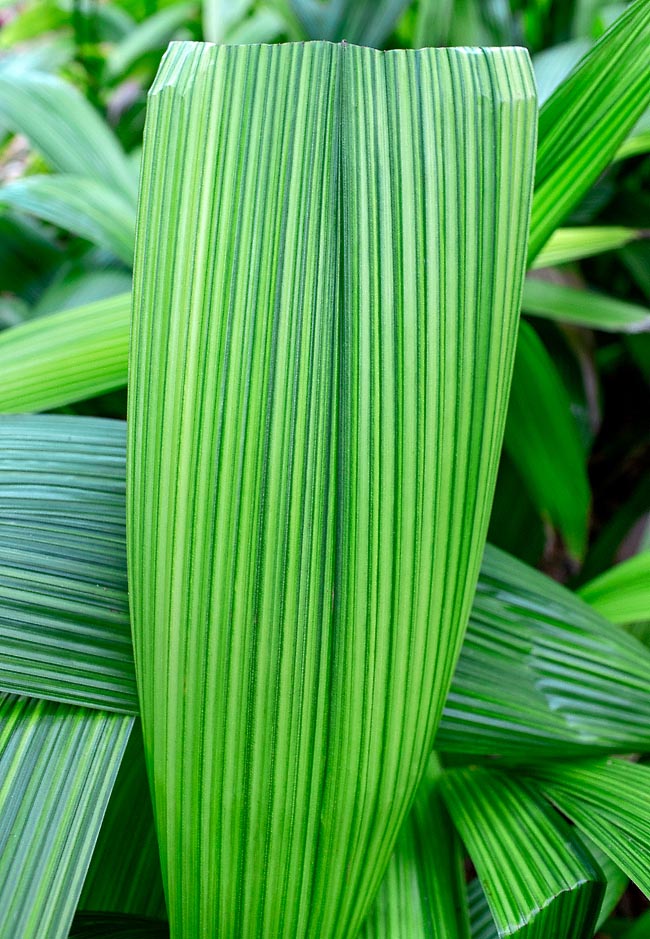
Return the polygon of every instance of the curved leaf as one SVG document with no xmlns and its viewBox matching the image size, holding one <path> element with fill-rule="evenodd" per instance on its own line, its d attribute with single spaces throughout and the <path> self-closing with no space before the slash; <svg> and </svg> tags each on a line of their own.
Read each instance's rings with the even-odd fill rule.
<svg viewBox="0 0 650 939">
<path fill-rule="evenodd" d="M 0 204 L 34 216 L 91 241 L 95 244 L 106 249 L 130 266 L 133 258 L 134 236 L 134 207 L 121 195 L 102 183 L 91 179 L 65 175 L 30 176 L 19 179 L 0 188 Z"/>
<path fill-rule="evenodd" d="M 217 932 L 224 938 L 298 933 L 328 937 L 353 935 L 368 910 L 427 759 L 469 613 L 496 472 L 520 298 L 535 129 L 535 100 L 524 52 L 447 50 L 391 53 L 319 43 L 275 46 L 170 46 L 149 101 L 136 265 L 130 408 L 130 585 L 143 724 L 173 932 L 182 937 Z"/>
<path fill-rule="evenodd" d="M 526 313 L 593 329 L 615 332 L 637 332 L 650 329 L 650 309 L 593 291 L 574 288 L 564 285 L 529 277 L 525 284 L 521 309 Z"/>
<path fill-rule="evenodd" d="M 599 751 L 624 752 L 650 749 L 650 654 L 636 639 L 613 627 L 570 591 L 538 572 L 490 546 L 485 553 L 469 625 L 436 740 L 436 747 L 442 751 L 504 756 L 508 761 L 527 762 L 540 758 L 585 756 Z"/>
<path fill-rule="evenodd" d="M 650 620 L 650 551 L 644 551 L 605 572 L 579 589 L 582 598 L 612 622 L 623 625 Z"/>
<path fill-rule="evenodd" d="M 126 385 L 131 301 L 131 293 L 126 293 L 33 320 L 0 332 L 0 413 L 42 411 L 95 396 Z"/>
<path fill-rule="evenodd" d="M 533 269 L 555 266 L 589 257 L 620 248 L 646 235 L 644 231 L 618 226 L 582 226 L 556 229 L 550 237 L 531 265 Z"/>
<path fill-rule="evenodd" d="M 591 939 L 604 894 L 602 874 L 582 843 L 573 836 L 567 823 L 551 810 L 531 787 L 504 774 L 475 768 L 467 768 L 446 773 L 441 780 L 442 791 L 452 818 L 468 850 L 485 893 L 499 936 L 539 937 L 561 936 L 565 939 Z"/>
<path fill-rule="evenodd" d="M 544 794 L 586 835 L 633 880 L 645 895 L 650 897 L 650 767 L 618 759 L 609 759 L 571 764 L 548 764 L 535 768 L 534 776 Z"/>
<path fill-rule="evenodd" d="M 650 43 L 650 4 L 645 0 L 635 0 L 598 41 L 564 82 L 554 91 L 541 108 L 539 119 L 539 139 L 529 245 L 529 261 L 533 260 L 553 232 L 562 222 L 614 157 L 618 148 L 650 103 L 650 76 L 647 66 L 647 50 Z"/>
<path fill-rule="evenodd" d="M 0 75 L 0 119 L 7 122 L 14 131 L 25 134 L 53 169 L 95 180 L 114 190 L 130 202 L 133 211 L 136 197 L 137 179 L 122 148 L 114 134 L 81 93 L 72 85 L 55 76 L 30 69 L 13 69 Z"/>
<path fill-rule="evenodd" d="M 66 939 L 104 812 L 128 737 L 133 719 L 47 702 L 0 695 L 0 905 L 0 935 L 17 939 Z"/>
</svg>

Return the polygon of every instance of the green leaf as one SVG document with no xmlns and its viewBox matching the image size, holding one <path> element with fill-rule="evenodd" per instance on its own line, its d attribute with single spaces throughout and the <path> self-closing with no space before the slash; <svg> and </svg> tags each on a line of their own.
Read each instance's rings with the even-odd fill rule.
<svg viewBox="0 0 650 939">
<path fill-rule="evenodd" d="M 230 29 L 235 27 L 244 19 L 253 3 L 253 0 L 203 0 L 202 4 L 203 16 L 203 33 L 206 40 L 216 43 L 224 42 Z"/>
<path fill-rule="evenodd" d="M 552 233 L 567 217 L 615 156 L 616 152 L 650 102 L 650 77 L 647 66 L 647 50 L 650 43 L 650 3 L 646 0 L 636 0 L 600 39 L 566 80 L 553 93 L 540 110 L 536 175 L 529 244 L 529 263 L 535 258 Z"/>
<path fill-rule="evenodd" d="M 309 39 L 337 41 L 343 40 L 352 43 L 361 43 L 367 46 L 381 47 L 392 31 L 397 21 L 408 5 L 409 0 L 289 0 L 290 5 Z"/>
<path fill-rule="evenodd" d="M 13 69 L 0 73 L 0 119 L 7 123 L 14 131 L 25 135 L 53 169 L 65 173 L 86 177 L 106 186 L 134 206 L 136 197 L 137 179 L 122 148 L 114 134 L 81 93 L 72 85 L 55 76 L 31 70 Z"/>
<path fill-rule="evenodd" d="M 586 546 L 590 491 L 586 468 L 586 457 L 567 391 L 552 360 L 538 336 L 527 323 L 521 322 L 505 436 L 505 447 L 537 507 L 561 532 L 570 555 L 578 559 L 582 557 Z"/>
<path fill-rule="evenodd" d="M 420 0 L 417 7 L 417 16 L 413 46 L 417 48 L 442 45 L 446 44 L 454 14 L 455 0 Z"/>
<path fill-rule="evenodd" d="M 636 229 L 614 226 L 584 226 L 572 228 L 559 228 L 551 236 L 532 263 L 532 269 L 550 267 L 582 259 L 620 248 L 644 236 L 644 232 Z"/>
<path fill-rule="evenodd" d="M 572 325 L 613 332 L 637 332 L 650 329 L 650 309 L 637 304 L 624 301 L 589 290 L 578 289 L 544 280 L 528 277 L 525 284 L 521 309 L 526 313 L 547 318 Z"/>
<path fill-rule="evenodd" d="M 439 790 L 440 765 L 433 755 L 411 811 L 401 829 L 397 844 L 371 911 L 360 934 L 361 939 L 469 939 L 469 928 L 463 859 L 459 840 L 452 826 Z"/>
<path fill-rule="evenodd" d="M 80 307 L 84 308 L 93 303 L 130 292 L 132 277 L 131 272 L 123 268 L 111 267 L 103 269 L 93 268 L 88 269 L 69 265 L 61 265 L 55 278 L 43 292 L 31 312 L 31 317 L 46 315 Z M 130 299 L 125 298 L 125 308 L 130 305 Z"/>
<path fill-rule="evenodd" d="M 650 551 L 645 551 L 612 568 L 580 588 L 579 592 L 583 599 L 614 623 L 625 625 L 650 619 Z"/>
<path fill-rule="evenodd" d="M 129 528 L 131 602 L 143 722 L 172 928 L 178 937 L 317 934 L 323 938 L 353 935 L 370 907 L 427 758 L 464 632 L 480 560 L 497 466 L 519 307 L 535 132 L 535 103 L 528 60 L 523 51 L 426 50 L 384 54 L 354 46 L 316 43 L 274 46 L 170 46 L 149 101 L 136 262 L 130 393 Z"/>
<path fill-rule="evenodd" d="M 467 889 L 471 939 L 498 939 L 498 931 L 490 910 L 485 893 L 478 878 L 474 878 L 469 884 Z"/>
<path fill-rule="evenodd" d="M 146 770 L 140 722 L 136 721 L 114 785 L 79 903 L 78 909 L 83 910 L 134 914 L 159 919 L 166 919 L 166 912 L 157 842 Z"/>
<path fill-rule="evenodd" d="M 592 939 L 604 892 L 602 875 L 582 843 L 575 838 L 566 822 L 553 812 L 531 787 L 504 774 L 476 768 L 467 768 L 446 773 L 441 780 L 442 791 L 452 818 L 467 848 L 484 890 L 499 936 L 540 937 L 561 936 L 565 939 Z"/>
<path fill-rule="evenodd" d="M 66 939 L 108 799 L 130 731 L 132 719 L 53 703 L 0 695 L 0 911 L 0 933 L 12 939 Z"/>
<path fill-rule="evenodd" d="M 149 52 L 164 48 L 174 37 L 181 27 L 196 15 L 197 7 L 196 3 L 176 3 L 158 10 L 145 18 L 127 33 L 123 40 L 113 46 L 106 60 L 106 71 L 109 78 L 123 76 L 139 58 Z"/>
<path fill-rule="evenodd" d="M 134 241 L 134 213 L 132 204 L 120 194 L 102 183 L 88 178 L 62 175 L 24 177 L 0 188 L 0 205 L 29 214 L 91 241 L 108 250 L 128 265 L 132 264 Z"/>
<path fill-rule="evenodd" d="M 6 691 L 131 713 L 137 712 L 137 695 L 134 683 L 126 586 L 124 513 L 125 425 L 103 419 L 55 416 L 51 417 L 0 417 L 0 650 L 0 688 Z"/>
<path fill-rule="evenodd" d="M 125 293 L 15 326 L 0 333 L 0 412 L 42 411 L 95 396 L 126 385 L 131 301 L 131 293 Z"/>
<path fill-rule="evenodd" d="M 597 752 L 630 752 L 650 749 L 650 654 L 636 639 L 616 629 L 570 591 L 517 560 L 487 546 L 467 632 L 435 743 L 440 751 L 503 756 L 510 762 L 529 762 L 533 759 L 588 756 Z"/>
<path fill-rule="evenodd" d="M 650 767 L 618 759 L 609 759 L 571 764 L 546 764 L 534 769 L 534 776 L 544 794 L 586 835 L 632 879 L 646 896 L 650 896 Z"/>
</svg>

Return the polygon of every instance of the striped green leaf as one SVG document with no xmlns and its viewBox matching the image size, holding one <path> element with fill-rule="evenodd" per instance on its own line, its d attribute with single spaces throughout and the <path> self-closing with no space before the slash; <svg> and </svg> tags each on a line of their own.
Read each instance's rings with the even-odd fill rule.
<svg viewBox="0 0 650 939">
<path fill-rule="evenodd" d="M 644 232 L 636 229 L 617 226 L 583 226 L 560 228 L 554 231 L 531 265 L 533 269 L 550 267 L 582 259 L 620 248 L 645 236 Z"/>
<path fill-rule="evenodd" d="M 609 759 L 571 764 L 546 764 L 535 769 L 534 775 L 545 795 L 622 870 L 632 879 L 646 896 L 650 896 L 650 767 L 618 759 Z"/>
<path fill-rule="evenodd" d="M 140 722 L 136 720 L 114 785 L 78 906 L 82 910 L 135 914 L 154 919 L 166 920 L 166 911 L 162 882 L 159 856 L 145 764 L 143 743 Z"/>
<path fill-rule="evenodd" d="M 624 301 L 590 290 L 578 289 L 549 281 L 529 277 L 525 283 L 522 304 L 522 310 L 527 313 L 565 323 L 604 331 L 619 332 L 638 332 L 650 329 L 650 308 Z"/>
<path fill-rule="evenodd" d="M 541 108 L 539 119 L 539 140 L 529 246 L 529 261 L 533 260 L 556 228 L 560 225 L 615 156 L 617 150 L 650 103 L 650 77 L 647 65 L 647 50 L 650 43 L 650 3 L 646 0 L 635 0 L 580 62 L 567 79 L 554 91 Z"/>
<path fill-rule="evenodd" d="M 486 896 L 499 937 L 515 935 L 540 939 L 556 936 L 565 939 L 591 939 L 604 894 L 602 874 L 584 846 L 572 833 L 568 824 L 552 811 L 532 788 L 504 774 L 475 768 L 451 771 L 442 777 L 442 791 L 452 818 L 467 848 Z"/>
<path fill-rule="evenodd" d="M 636 639 L 615 628 L 573 594 L 549 578 L 490 546 L 486 551 L 473 606 L 470 623 L 436 740 L 438 750 L 485 755 L 500 755 L 513 763 L 551 757 L 575 758 L 605 751 L 611 753 L 650 750 L 650 655 Z"/>
<path fill-rule="evenodd" d="M 101 182 L 83 177 L 69 175 L 26 176 L 0 188 L 0 205 L 26 213 L 93 242 L 98 246 L 106 249 L 129 266 L 132 262 L 134 239 L 134 214 L 132 204 L 120 193 Z"/>
<path fill-rule="evenodd" d="M 7 123 L 14 131 L 25 135 L 53 169 L 94 180 L 105 185 L 135 205 L 137 177 L 116 137 L 82 94 L 72 85 L 55 76 L 30 69 L 13 68 L 0 74 L 0 120 Z"/>
<path fill-rule="evenodd" d="M 0 596 L 0 689 L 135 713 L 137 697 L 129 640 L 124 552 L 124 426 L 118 422 L 54 416 L 0 419 L 0 493 L 6 542 L 0 542 L 4 583 Z M 480 754 L 500 754 L 521 762 L 537 755 L 575 757 L 581 753 L 641 750 L 650 747 L 650 706 L 646 677 L 650 669 L 649 654 L 633 639 L 613 629 L 570 592 L 502 552 L 486 550 L 470 621 L 437 738 L 440 749 Z"/>
<path fill-rule="evenodd" d="M 579 592 L 583 599 L 611 621 L 623 625 L 650 620 L 650 551 L 644 551 L 614 567 L 581 587 Z"/>
<path fill-rule="evenodd" d="M 40 318 L 0 332 L 0 413 L 15 413 L 45 410 L 89 398 L 126 385 L 131 301 L 131 293 L 125 293 Z"/>
<path fill-rule="evenodd" d="M 63 939 L 67 936 L 106 806 L 127 740 L 133 718 L 0 694 L 0 899 L 0 935 L 17 939 Z"/>
<path fill-rule="evenodd" d="M 6 691 L 130 713 L 137 712 L 137 694 L 134 681 L 126 586 L 125 537 L 125 429 L 122 423 L 87 417 L 0 417 L 0 688 Z"/>
<path fill-rule="evenodd" d="M 149 99 L 136 260 L 130 420 L 128 527 L 132 613 L 144 729 L 173 935 L 353 936 L 369 908 L 427 759 L 464 631 L 478 569 L 496 470 L 520 300 L 535 131 L 535 104 L 528 61 L 524 52 L 446 50 L 382 54 L 369 49 L 318 43 L 278 46 L 171 45 Z"/>
<path fill-rule="evenodd" d="M 550 355 L 532 327 L 527 322 L 521 322 L 505 436 L 505 446 L 509 456 L 522 478 L 533 501 L 544 517 L 560 530 L 570 555 L 578 559 L 582 558 L 586 547 L 588 519 L 591 496 L 586 466 L 586 456 L 577 424 L 571 410 L 569 395 Z"/>
<path fill-rule="evenodd" d="M 362 939 L 469 939 L 469 925 L 462 853 L 459 840 L 452 826 L 440 793 L 439 782 L 441 771 L 437 758 L 432 756 L 412 809 L 402 828 L 393 854 L 374 904 L 361 932 Z"/>
</svg>

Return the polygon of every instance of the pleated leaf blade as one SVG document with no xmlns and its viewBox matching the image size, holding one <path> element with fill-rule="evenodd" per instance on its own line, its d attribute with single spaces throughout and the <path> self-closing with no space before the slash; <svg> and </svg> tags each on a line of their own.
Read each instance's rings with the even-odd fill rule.
<svg viewBox="0 0 650 939">
<path fill-rule="evenodd" d="M 0 908 L 0 934 L 15 939 L 63 939 L 67 937 L 105 809 L 134 718 L 1 694 L 0 699 Z"/>
<path fill-rule="evenodd" d="M 128 528 L 133 627 L 144 730 L 173 936 L 274 934 L 330 937 L 354 935 L 369 908 L 424 767 L 463 635 L 478 569 L 498 457 L 521 291 L 535 134 L 535 104 L 528 60 L 521 50 L 390 52 L 316 43 L 273 47 L 171 45 L 150 97 L 135 267 L 130 423 Z"/>
</svg>

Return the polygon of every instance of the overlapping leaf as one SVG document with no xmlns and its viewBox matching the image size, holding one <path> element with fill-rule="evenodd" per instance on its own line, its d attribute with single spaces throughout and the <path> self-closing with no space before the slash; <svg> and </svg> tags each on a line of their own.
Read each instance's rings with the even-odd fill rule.
<svg viewBox="0 0 650 939">
<path fill-rule="evenodd" d="M 618 624 L 627 624 L 650 620 L 650 551 L 643 551 L 637 555 L 615 566 L 580 588 L 581 597 L 611 621 Z"/>
<path fill-rule="evenodd" d="M 133 719 L 44 701 L 37 701 L 1 694 L 0 699 L 0 911 L 0 935 L 17 939 L 63 939 L 67 936 L 106 806 L 128 737 Z"/>
<path fill-rule="evenodd" d="M 442 792 L 453 820 L 468 850 L 484 890 L 499 936 L 540 937 L 561 936 L 565 939 L 592 939 L 604 892 L 603 876 L 584 846 L 572 833 L 568 824 L 552 811 L 532 788 L 504 774 L 473 768 L 446 773 L 441 780 Z"/>
<path fill-rule="evenodd" d="M 469 626 L 435 744 L 439 750 L 503 756 L 512 761 L 526 762 L 540 757 L 573 757 L 598 751 L 627 752 L 650 748 L 650 656 L 636 639 L 615 628 L 567 590 L 531 568 L 493 548 L 486 550 Z"/>
</svg>

